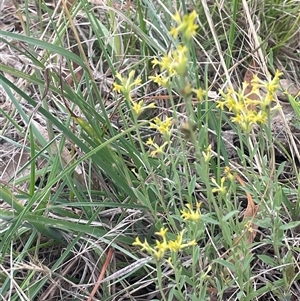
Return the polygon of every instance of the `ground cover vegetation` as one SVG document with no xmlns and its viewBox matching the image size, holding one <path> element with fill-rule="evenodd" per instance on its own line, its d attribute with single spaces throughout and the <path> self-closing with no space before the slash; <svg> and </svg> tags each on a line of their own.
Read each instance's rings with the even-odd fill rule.
<svg viewBox="0 0 300 301">
<path fill-rule="evenodd" d="M 17 0 L 0 3 L 1 162 L 0 205 L 0 299 L 5 300 L 135 300 L 192 300 L 300 300 L 300 204 L 299 195 L 300 47 L 300 2 L 268 0 L 188 1 L 121 1 L 75 0 L 71 1 Z"/>
</svg>

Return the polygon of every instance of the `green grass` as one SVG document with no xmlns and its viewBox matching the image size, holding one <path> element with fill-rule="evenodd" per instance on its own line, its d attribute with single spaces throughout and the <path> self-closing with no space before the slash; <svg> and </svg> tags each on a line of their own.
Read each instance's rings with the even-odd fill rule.
<svg viewBox="0 0 300 301">
<path fill-rule="evenodd" d="M 113 256 L 93 300 L 223 300 L 297 300 L 300 274 L 298 259 L 300 251 L 299 236 L 299 154 L 295 129 L 299 115 L 299 95 L 288 94 L 284 105 L 291 107 L 292 123 L 283 109 L 265 108 L 266 122 L 247 131 L 241 123 L 233 122 L 237 112 L 219 105 L 223 100 L 242 98 L 243 77 L 253 58 L 259 65 L 258 75 L 264 85 L 273 79 L 278 68 L 290 83 L 299 83 L 299 14 L 300 4 L 295 1 L 189 1 L 171 1 L 101 2 L 97 7 L 85 0 L 76 0 L 68 12 L 63 6 L 54 8 L 45 0 L 27 1 L 18 7 L 24 28 L 22 32 L 0 31 L 0 40 L 3 57 L 0 62 L 0 85 L 4 96 L 0 106 L 1 118 L 1 155 L 4 161 L 1 167 L 0 199 L 0 296 L 5 300 L 88 300 L 107 259 L 109 248 L 114 250 Z M 162 71 L 160 65 L 153 66 L 153 59 L 160 61 L 178 49 L 179 44 L 188 46 L 177 74 L 163 88 L 150 79 Z M 180 32 L 178 38 L 171 35 L 170 30 L 178 25 L 172 18 L 177 9 L 182 16 L 196 10 L 197 34 L 190 40 Z M 258 207 L 258 214 L 248 214 L 249 197 Z M 169 118 L 173 119 L 164 131 L 153 119 L 157 117 L 164 123 Z M 133 107 L 138 104 L 145 106 L 156 104 L 137 115 Z M 226 131 L 234 136 L 233 145 L 223 140 Z M 164 67 L 168 77 L 172 65 L 169 61 Z M 282 115 L 280 128 L 274 120 Z M 251 112 L 244 104 L 245 115 L 250 116 Z M 288 139 L 280 140 L 280 130 Z M 18 138 L 12 137 L 11 132 L 18 134 Z M 161 154 L 157 148 L 164 145 Z M 248 238 L 255 232 L 255 239 Z M 274 93 L 275 106 L 278 100 Z"/>
</svg>

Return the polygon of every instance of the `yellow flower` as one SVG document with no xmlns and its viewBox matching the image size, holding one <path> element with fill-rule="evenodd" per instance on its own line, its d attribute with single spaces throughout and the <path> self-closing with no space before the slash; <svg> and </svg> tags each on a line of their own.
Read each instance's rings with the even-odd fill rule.
<svg viewBox="0 0 300 301">
<path fill-rule="evenodd" d="M 115 92 L 116 90 L 119 94 L 122 90 L 123 92 L 123 86 L 119 84 L 115 83 L 113 83 L 114 88 Z"/>
<path fill-rule="evenodd" d="M 181 75 L 185 75 L 186 71 L 187 73 L 188 65 L 188 57 L 187 52 L 188 54 L 188 49 L 186 46 L 178 45 L 177 49 L 173 52 L 173 56 L 172 69 L 175 70 L 176 74 Z"/>
<path fill-rule="evenodd" d="M 149 76 L 149 79 L 156 83 L 160 86 L 164 87 L 168 87 L 169 85 L 170 77 L 165 76 L 161 74 L 160 75 L 156 74 L 156 76 Z"/>
<path fill-rule="evenodd" d="M 176 240 L 171 240 L 168 242 L 168 246 L 171 251 L 176 252 L 177 252 L 182 249 L 187 247 L 196 245 L 197 244 L 195 240 L 193 240 L 188 243 L 184 243 L 182 242 L 183 238 L 184 230 L 182 230 L 179 235 L 178 235 Z"/>
<path fill-rule="evenodd" d="M 151 151 L 150 155 L 151 157 L 155 157 L 158 154 L 162 154 L 164 151 L 165 146 L 169 143 L 168 142 L 164 142 L 164 144 L 160 146 L 154 142 L 152 138 L 151 137 L 147 140 L 146 144 L 151 146 L 151 147 L 155 149 Z"/>
<path fill-rule="evenodd" d="M 162 73 L 164 71 L 167 70 L 171 76 L 172 74 L 173 76 L 174 70 L 172 68 L 173 62 L 172 53 L 170 53 L 163 56 L 160 62 L 158 60 L 156 64 L 160 65 L 160 69 Z M 154 64 L 153 66 L 155 66 Z"/>
<path fill-rule="evenodd" d="M 258 95 L 260 95 L 260 91 L 259 93 L 261 86 L 262 88 L 261 81 L 258 77 L 256 73 L 254 76 L 253 74 L 253 78 L 251 82 L 252 89 L 250 93 L 254 93 Z"/>
<path fill-rule="evenodd" d="M 181 249 L 191 246 L 196 245 L 196 241 L 194 240 L 191 241 L 187 243 L 182 242 L 183 238 L 184 230 L 178 235 L 176 240 L 172 241 L 172 240 L 167 241 L 166 236 L 166 234 L 168 230 L 165 228 L 161 228 L 160 231 L 155 233 L 157 235 L 161 237 L 163 241 L 156 240 L 154 247 L 151 247 L 146 240 L 143 244 L 138 237 L 135 240 L 133 244 L 135 246 L 139 246 L 142 250 L 146 251 L 158 261 L 159 261 L 164 258 L 165 255 L 167 251 L 177 252 Z M 168 260 L 170 264 L 171 263 L 170 258 Z"/>
<path fill-rule="evenodd" d="M 153 252 L 153 250 L 150 246 L 146 240 L 145 241 L 143 244 L 137 236 L 135 240 L 133 243 L 134 246 L 138 246 L 142 247 L 142 250 L 144 250 L 148 252 Z"/>
<path fill-rule="evenodd" d="M 265 84 L 265 88 L 267 89 L 268 94 L 274 95 L 274 94 L 279 87 L 278 83 L 276 83 L 272 81 L 270 82 Z"/>
<path fill-rule="evenodd" d="M 202 152 L 203 158 L 204 156 L 204 160 L 207 164 L 210 160 L 211 158 L 211 145 L 209 145 L 206 149 L 206 151 L 204 152 Z"/>
<path fill-rule="evenodd" d="M 133 102 L 132 105 L 133 105 L 133 109 L 134 113 L 138 116 L 139 115 L 143 112 L 143 100 L 141 100 L 141 101 L 137 103 L 138 102 Z"/>
<path fill-rule="evenodd" d="M 171 239 L 168 243 L 168 245 L 171 251 L 176 252 L 177 252 L 181 249 L 182 245 L 182 240 L 184 232 L 185 231 L 181 231 L 181 232 L 177 237 L 177 239 L 173 241 Z"/>
<path fill-rule="evenodd" d="M 172 259 L 170 256 L 167 260 L 167 262 L 170 266 L 170 267 L 174 269 L 175 268 L 173 264 L 172 263 Z"/>
<path fill-rule="evenodd" d="M 138 79 L 134 79 L 135 73 L 135 71 L 133 70 L 129 73 L 128 77 L 121 77 L 123 76 L 119 73 L 116 74 L 116 77 L 120 83 L 113 83 L 114 89 L 116 91 L 119 93 L 121 92 L 123 95 L 128 96 L 135 86 L 137 86 L 141 83 L 141 79 L 137 78 Z"/>
<path fill-rule="evenodd" d="M 221 194 L 225 194 L 227 190 L 225 186 L 224 186 L 226 178 L 224 177 L 222 177 L 221 180 L 220 186 L 213 177 L 211 180 L 216 187 L 217 185 L 217 187 L 212 189 L 212 191 L 213 193 L 218 192 Z"/>
<path fill-rule="evenodd" d="M 166 242 L 166 241 L 161 242 L 157 240 L 156 241 L 155 251 L 154 255 L 157 260 L 159 260 L 163 258 L 166 251 L 168 251 L 169 247 L 167 243 Z"/>
<path fill-rule="evenodd" d="M 168 251 L 169 247 L 167 243 L 166 236 L 167 229 L 165 228 L 161 228 L 160 231 L 155 233 L 157 235 L 161 237 L 162 238 L 162 242 L 156 240 L 156 243 L 154 247 L 151 247 L 145 239 L 145 242 L 143 244 L 138 237 L 137 237 L 133 243 L 134 246 L 138 246 L 142 248 L 142 250 L 145 250 L 157 260 L 159 261 L 160 260 L 164 257 L 166 251 Z"/>
<path fill-rule="evenodd" d="M 246 97 L 244 100 L 244 109 L 251 108 L 255 107 L 261 103 L 261 101 L 260 100 L 256 100 L 252 99 Z"/>
<path fill-rule="evenodd" d="M 201 88 L 197 89 L 193 89 L 192 91 L 196 94 L 196 96 L 199 101 L 203 101 L 205 96 L 206 96 L 207 92 L 206 94 L 206 91 Z"/>
<path fill-rule="evenodd" d="M 149 137 L 146 143 L 148 145 L 154 145 L 154 141 L 153 141 L 152 137 Z"/>
<path fill-rule="evenodd" d="M 264 84 L 263 86 L 267 89 L 267 93 L 272 95 L 274 99 L 274 95 L 276 91 L 279 87 L 279 84 L 280 76 L 283 74 L 278 70 L 277 69 L 275 75 L 273 79 L 265 83 Z"/>
<path fill-rule="evenodd" d="M 167 228 L 162 227 L 159 232 L 155 232 L 156 235 L 161 237 L 162 241 L 163 242 L 156 240 L 156 244 L 155 249 L 156 251 L 154 255 L 157 260 L 159 260 L 163 258 L 166 251 L 168 251 L 169 248 L 167 243 L 166 234 L 168 230 Z"/>
<path fill-rule="evenodd" d="M 138 101 L 140 102 L 136 102 L 132 100 L 131 101 L 132 107 L 135 114 L 135 115 L 139 116 L 143 111 L 149 108 L 155 108 L 155 103 L 152 103 L 148 105 L 144 105 L 144 100 Z"/>
<path fill-rule="evenodd" d="M 246 107 L 245 106 L 244 100 L 241 101 L 241 99 L 239 102 L 235 102 L 235 104 L 232 108 L 232 111 L 236 114 L 238 114 L 244 111 Z"/>
<path fill-rule="evenodd" d="M 155 149 L 151 151 L 150 155 L 151 157 L 155 157 L 158 154 L 163 154 L 164 152 L 164 150 L 165 146 L 169 143 L 166 141 L 163 145 L 159 146 L 155 143 L 152 144 L 152 145 Z"/>
<path fill-rule="evenodd" d="M 178 25 L 178 26 L 171 29 L 170 34 L 175 38 L 177 38 L 180 32 L 183 36 L 183 37 L 189 40 L 192 37 L 196 35 L 196 31 L 199 26 L 195 24 L 194 24 L 196 20 L 197 16 L 197 14 L 195 10 L 188 15 L 184 15 L 182 19 L 178 11 L 173 15 L 173 19 L 175 20 Z"/>
<path fill-rule="evenodd" d="M 162 227 L 159 232 L 155 232 L 155 234 L 163 238 L 164 241 L 166 241 L 166 234 L 168 230 L 167 228 Z"/>
<path fill-rule="evenodd" d="M 159 131 L 161 134 L 166 135 L 170 135 L 170 129 L 173 123 L 173 119 L 170 117 L 166 117 L 164 121 L 161 120 L 158 117 L 154 118 L 154 122 L 150 122 L 150 128 L 153 128 Z"/>
<path fill-rule="evenodd" d="M 199 221 L 200 221 L 201 217 L 200 206 L 201 206 L 201 202 L 197 202 L 196 209 L 194 212 L 190 204 L 186 204 L 187 209 L 185 209 L 181 210 L 181 216 L 184 220 Z"/>
<path fill-rule="evenodd" d="M 217 106 L 215 107 L 222 109 L 220 110 L 224 111 L 225 107 L 226 104 L 225 104 L 224 100 L 217 100 L 216 103 L 217 101 Z"/>
<path fill-rule="evenodd" d="M 238 124 L 242 125 L 244 123 L 244 119 L 243 115 L 239 114 L 235 115 L 237 116 L 231 118 L 232 122 L 238 123 Z"/>
<path fill-rule="evenodd" d="M 187 47 L 182 45 L 178 45 L 176 49 L 173 51 L 163 56 L 161 60 L 159 62 L 156 58 L 152 62 L 153 66 L 159 65 L 160 67 L 160 71 L 162 72 L 166 70 L 168 72 L 169 76 L 168 78 L 176 74 L 179 75 L 183 75 L 186 73 L 188 66 L 188 49 Z M 156 76 L 151 78 L 154 79 L 158 82 L 162 80 L 160 78 Z"/>
<path fill-rule="evenodd" d="M 142 244 L 139 238 L 137 236 L 135 240 L 133 243 L 133 245 L 141 246 Z"/>
<path fill-rule="evenodd" d="M 279 80 L 279 76 L 280 77 L 284 74 L 277 69 L 275 73 L 274 79 L 275 78 L 277 80 Z"/>
<path fill-rule="evenodd" d="M 153 59 L 151 63 L 152 63 L 153 67 L 157 66 L 155 65 L 160 65 L 160 61 L 156 60 L 158 59 L 156 58 L 154 59 Z"/>
<path fill-rule="evenodd" d="M 177 10 L 175 14 L 175 15 L 172 16 L 173 19 L 178 23 L 182 23 L 182 20 L 179 12 Z"/>
<path fill-rule="evenodd" d="M 231 172 L 231 170 L 229 166 L 226 166 L 224 170 L 225 177 L 232 181 L 232 179 L 233 181 L 235 177 Z"/>
<path fill-rule="evenodd" d="M 155 258 L 155 259 L 159 261 L 160 260 L 164 257 L 165 252 L 168 250 L 168 244 L 167 246 L 166 242 L 162 242 L 156 241 L 156 245 L 154 248 L 150 246 L 146 240 L 145 241 L 143 244 L 138 237 L 137 237 L 133 243 L 134 246 L 138 246 L 142 248 L 140 249 L 143 251 L 145 251 Z"/>
<path fill-rule="evenodd" d="M 254 124 L 266 124 L 268 119 L 268 112 L 274 110 L 275 108 L 271 108 L 271 104 L 275 99 L 275 95 L 276 91 L 279 87 L 279 77 L 283 74 L 277 70 L 273 79 L 265 82 L 260 79 L 255 74 L 251 82 L 252 90 L 248 93 L 251 94 L 256 93 L 258 97 L 255 99 L 251 99 L 249 95 L 245 95 L 245 93 L 248 83 L 243 83 L 243 87 L 237 93 L 230 88 L 226 94 L 221 91 L 222 98 L 224 99 L 217 101 L 217 107 L 223 110 L 226 106 L 230 112 L 231 110 L 235 115 L 230 119 L 239 125 L 243 131 L 250 132 Z M 265 88 L 266 92 L 266 96 L 262 96 L 259 91 L 260 88 Z"/>
<path fill-rule="evenodd" d="M 253 122 L 257 124 L 266 124 L 267 120 L 267 116 L 268 117 L 266 112 L 260 111 L 253 117 Z"/>
<path fill-rule="evenodd" d="M 237 103 L 235 99 L 230 95 L 227 95 L 226 99 L 227 98 L 226 100 L 225 98 L 225 104 L 227 107 L 229 111 L 233 111 Z"/>
</svg>

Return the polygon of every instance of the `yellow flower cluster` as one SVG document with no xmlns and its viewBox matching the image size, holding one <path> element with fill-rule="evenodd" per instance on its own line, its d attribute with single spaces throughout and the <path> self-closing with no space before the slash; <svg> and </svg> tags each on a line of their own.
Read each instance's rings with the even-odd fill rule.
<svg viewBox="0 0 300 301">
<path fill-rule="evenodd" d="M 167 88 L 169 86 L 170 78 L 169 76 L 165 76 L 164 74 L 157 74 L 154 76 L 149 76 L 149 79 L 156 83 L 160 86 Z"/>
<path fill-rule="evenodd" d="M 176 240 L 168 240 L 166 236 L 166 234 L 168 230 L 167 228 L 162 228 L 159 230 L 161 231 L 154 233 L 162 239 L 160 240 L 156 240 L 156 244 L 152 248 L 146 240 L 142 243 L 138 237 L 135 240 L 133 244 L 135 246 L 139 246 L 142 250 L 147 252 L 152 256 L 158 261 L 160 261 L 165 255 L 168 251 L 174 252 L 178 253 L 177 252 L 187 247 L 196 245 L 197 244 L 195 240 L 189 241 L 191 242 L 185 243 L 183 242 L 183 238 L 184 230 L 179 233 L 181 234 L 178 235 Z"/>
<path fill-rule="evenodd" d="M 147 143 L 146 144 L 152 147 L 153 150 L 151 151 L 150 155 L 151 157 L 155 157 L 158 154 L 163 154 L 164 152 L 164 150 L 165 146 L 169 143 L 166 141 L 160 146 L 156 143 L 154 143 L 153 139 L 150 137 L 147 141 Z"/>
<path fill-rule="evenodd" d="M 162 72 L 167 71 L 168 77 L 162 74 L 154 76 L 150 76 L 149 78 L 160 85 L 164 87 L 168 85 L 170 78 L 175 75 L 181 76 L 185 75 L 188 69 L 189 50 L 187 46 L 179 44 L 175 50 L 168 53 L 163 56 L 160 60 L 155 59 L 151 62 L 155 68 L 156 65 L 160 66 L 160 71 Z M 178 26 L 174 28 L 172 28 L 170 32 L 173 37 L 176 38 L 178 37 L 179 33 L 187 40 L 196 35 L 196 30 L 198 27 L 198 25 L 194 24 L 198 14 L 194 11 L 188 15 L 181 17 L 178 11 L 172 18 L 177 22 Z"/>
<path fill-rule="evenodd" d="M 133 89 L 137 86 L 141 84 L 141 79 L 139 78 L 134 79 L 135 73 L 135 71 L 133 70 L 129 72 L 128 78 L 124 77 L 119 73 L 116 74 L 116 78 L 118 79 L 120 83 L 119 84 L 115 82 L 113 84 L 115 92 L 116 90 L 118 93 L 122 93 L 125 96 L 129 95 L 131 98 L 130 94 Z"/>
<path fill-rule="evenodd" d="M 173 122 L 171 117 L 166 117 L 165 120 L 162 120 L 157 117 L 153 119 L 153 122 L 150 122 L 150 128 L 156 129 L 157 130 L 163 135 L 168 135 L 170 132 L 170 127 L 172 126 Z"/>
<path fill-rule="evenodd" d="M 131 100 L 132 108 L 133 110 L 136 115 L 137 116 L 138 116 L 146 109 L 151 108 L 155 108 L 155 103 L 150 103 L 149 105 L 145 105 L 144 102 L 144 100 L 142 100 L 138 102 L 132 101 Z"/>
<path fill-rule="evenodd" d="M 161 119 L 157 117 L 153 119 L 153 122 L 150 122 L 150 128 L 155 129 L 163 135 L 167 140 L 160 147 L 156 142 L 155 144 L 153 140 L 151 137 L 148 139 L 146 144 L 150 146 L 152 149 L 151 153 L 150 151 L 150 157 L 154 157 L 158 154 L 163 154 L 165 146 L 169 143 L 170 131 L 170 129 L 173 123 L 173 119 L 171 117 L 167 117 L 163 120 L 161 120 Z"/>
<path fill-rule="evenodd" d="M 139 102 L 134 101 L 131 96 L 131 93 L 133 89 L 141 84 L 141 79 L 139 78 L 135 78 L 135 71 L 133 70 L 129 73 L 128 77 L 124 77 L 119 73 L 116 74 L 116 78 L 118 79 L 119 83 L 113 82 L 114 90 L 118 92 L 118 93 L 122 93 L 126 99 L 130 101 L 132 108 L 133 111 L 136 116 L 139 116 L 145 109 L 150 108 L 155 108 L 155 103 L 150 103 L 152 104 L 146 105 L 144 104 L 144 100 L 140 100 Z"/>
<path fill-rule="evenodd" d="M 231 89 L 228 90 L 227 93 L 222 93 L 223 99 L 217 102 L 217 107 L 223 110 L 226 108 L 230 111 L 234 113 L 234 115 L 231 119 L 234 123 L 238 124 L 245 132 L 250 132 L 254 124 L 264 124 L 267 122 L 269 111 L 277 108 L 278 107 L 271 108 L 272 101 L 275 101 L 275 95 L 276 91 L 279 87 L 279 77 L 283 74 L 277 70 L 273 79 L 267 82 L 260 80 L 256 75 L 251 82 L 252 89 L 249 93 L 245 95 L 245 92 L 248 85 L 247 83 L 243 83 L 243 87 L 237 92 Z M 260 89 L 266 90 L 266 94 L 261 94 Z M 258 97 L 250 97 L 250 95 L 255 95 Z"/>
<path fill-rule="evenodd" d="M 196 205 L 196 210 L 193 210 L 190 204 L 186 204 L 186 208 L 182 210 L 181 211 L 181 217 L 186 221 L 188 220 L 193 221 L 195 222 L 200 221 L 201 217 L 200 206 L 201 208 L 201 202 L 197 202 Z"/>
<path fill-rule="evenodd" d="M 230 179 L 228 180 L 233 181 L 235 179 L 235 175 L 231 173 L 233 172 L 232 171 L 230 167 L 228 166 L 227 165 L 224 169 L 224 172 L 225 178 Z"/>
<path fill-rule="evenodd" d="M 182 45 L 178 45 L 176 49 L 173 51 L 165 55 L 160 61 L 156 59 L 155 58 L 152 62 L 154 68 L 157 65 L 161 66 L 160 67 L 161 72 L 166 71 L 168 72 L 169 76 L 177 75 L 182 76 L 186 73 L 188 65 L 188 49 L 187 47 Z M 155 79 L 155 77 L 149 77 L 149 79 Z"/>
<path fill-rule="evenodd" d="M 150 128 L 156 129 L 159 132 L 163 135 L 166 140 L 161 146 L 155 143 L 151 137 L 148 139 L 146 144 L 150 146 L 153 150 L 151 151 L 149 156 L 154 157 L 158 154 L 163 154 L 165 146 L 169 143 L 170 134 L 171 130 L 170 129 L 173 123 L 173 119 L 170 117 L 166 117 L 165 120 L 162 120 L 157 117 L 153 119 L 153 122 L 150 122 Z"/>
<path fill-rule="evenodd" d="M 139 102 L 132 100 L 131 93 L 133 89 L 141 83 L 141 81 L 139 78 L 135 78 L 135 71 L 133 70 L 129 73 L 128 77 L 123 77 L 119 72 L 116 76 L 117 80 L 118 78 L 119 83 L 113 83 L 114 87 L 114 90 L 118 92 L 123 94 L 124 96 L 131 104 L 132 109 L 135 115 L 138 116 L 146 109 L 155 107 L 154 103 L 147 105 L 144 104 L 144 100 L 140 100 Z M 168 138 L 170 135 L 170 129 L 173 123 L 171 117 L 166 117 L 164 121 L 157 117 L 150 122 L 150 128 L 155 129 L 161 133 L 164 137 Z M 150 145 L 153 149 L 150 154 L 153 157 L 158 154 L 162 154 L 164 147 L 169 143 L 167 142 L 160 146 L 153 142 L 153 138 L 149 138 L 146 145 Z"/>
<path fill-rule="evenodd" d="M 184 77 L 187 73 L 189 61 L 189 48 L 185 45 L 178 45 L 176 49 L 164 55 L 160 60 L 156 59 L 152 61 L 154 67 L 158 64 L 161 73 L 154 76 L 149 76 L 149 79 L 152 80 L 159 85 L 165 87 L 169 86 L 170 79 L 174 76 Z M 155 107 L 154 103 L 147 105 L 144 104 L 144 100 L 137 102 L 132 100 L 131 95 L 132 90 L 141 84 L 141 79 L 135 77 L 135 73 L 132 69 L 127 78 L 118 73 L 116 76 L 118 82 L 114 82 L 114 90 L 123 94 L 126 100 L 130 102 L 132 110 L 137 117 L 146 109 Z M 181 34 L 185 43 L 194 36 L 196 35 L 196 31 L 198 27 L 195 23 L 197 16 L 196 12 L 194 11 L 188 15 L 181 17 L 178 11 L 173 17 L 178 26 L 171 29 L 171 33 L 174 38 L 177 38 L 179 34 Z M 162 134 L 167 141 L 169 141 L 171 128 L 173 122 L 171 117 L 167 117 L 163 120 L 157 117 L 150 122 L 150 128 L 155 129 Z M 153 142 L 150 138 L 146 143 L 151 146 L 152 150 L 150 154 L 152 156 L 163 153 L 163 149 L 169 143 L 166 142 L 160 146 Z M 186 87 L 186 94 L 195 93 L 199 99 L 202 99 L 205 92 L 201 89 L 192 89 L 188 84 Z"/>
<path fill-rule="evenodd" d="M 192 38 L 192 37 L 196 35 L 196 31 L 199 26 L 195 24 L 195 22 L 197 18 L 197 14 L 195 10 L 194 11 L 189 14 L 190 15 L 184 15 L 182 18 L 177 10 L 173 18 L 176 22 L 178 26 L 171 29 L 170 34 L 175 38 L 179 37 L 178 36 L 180 32 L 184 38 L 188 40 Z"/>
<path fill-rule="evenodd" d="M 235 177 L 232 173 L 230 167 L 226 166 L 224 170 L 224 176 L 221 178 L 220 183 L 221 184 L 218 184 L 215 178 L 211 178 L 212 183 L 215 185 L 215 189 L 214 187 L 212 190 L 213 193 L 226 194 L 227 190 L 227 188 L 225 184 L 225 182 L 227 179 L 231 181 L 233 181 Z"/>
<path fill-rule="evenodd" d="M 205 162 L 208 163 L 209 163 L 210 160 L 212 155 L 211 154 L 211 150 L 212 146 L 210 144 L 206 149 L 206 150 L 202 152 L 203 157 Z"/>
<path fill-rule="evenodd" d="M 215 188 L 213 188 L 212 191 L 214 193 L 219 192 L 217 193 L 224 194 L 225 194 L 227 190 L 226 185 L 225 187 L 225 183 L 226 177 L 222 177 L 221 180 L 220 184 L 217 183 L 215 178 L 213 178 L 211 179 L 212 183 L 217 187 Z"/>
</svg>

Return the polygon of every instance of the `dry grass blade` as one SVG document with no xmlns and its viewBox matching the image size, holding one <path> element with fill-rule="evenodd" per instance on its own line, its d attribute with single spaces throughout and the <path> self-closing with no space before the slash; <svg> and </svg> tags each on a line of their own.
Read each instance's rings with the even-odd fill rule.
<svg viewBox="0 0 300 301">
<path fill-rule="evenodd" d="M 258 100 L 259 98 L 257 94 L 255 93 L 250 93 L 253 91 L 252 80 L 254 79 L 254 75 L 257 75 L 259 70 L 259 67 L 254 58 L 252 60 L 248 67 L 244 76 L 244 83 L 248 84 L 247 85 L 244 92 L 244 96 L 247 96 L 248 99 L 253 100 Z M 248 110 L 252 110 L 253 111 L 256 109 L 254 103 L 253 105 L 252 101 L 248 108 Z"/>
<path fill-rule="evenodd" d="M 250 193 L 246 192 L 247 200 L 248 201 L 246 209 L 244 213 L 243 221 L 249 221 L 247 225 L 247 230 L 245 235 L 246 237 L 246 243 L 249 244 L 253 243 L 254 239 L 256 235 L 257 225 L 254 224 L 253 221 L 256 216 L 259 209 L 259 206 L 255 204 Z M 239 175 L 236 175 L 236 178 L 239 183 L 244 187 L 246 187 L 246 185 Z M 241 236 L 238 240 L 238 242 L 241 238 Z"/>
<path fill-rule="evenodd" d="M 92 301 L 92 300 L 98 289 L 100 285 L 106 271 L 110 262 L 111 262 L 114 252 L 113 248 L 110 248 L 105 261 L 101 270 L 101 272 L 98 278 L 97 282 L 94 287 L 90 295 L 87 300 L 88 301 Z"/>
</svg>

